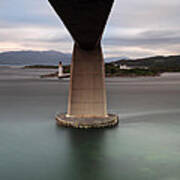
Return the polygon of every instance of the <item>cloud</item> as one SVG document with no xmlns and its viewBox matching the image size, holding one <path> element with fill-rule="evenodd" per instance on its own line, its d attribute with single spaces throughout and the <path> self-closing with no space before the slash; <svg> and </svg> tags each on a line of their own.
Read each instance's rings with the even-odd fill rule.
<svg viewBox="0 0 180 180">
<path fill-rule="evenodd" d="M 118 35 L 118 36 L 115 35 L 104 39 L 103 42 L 105 46 L 109 47 L 113 53 L 108 52 L 108 54 L 118 54 L 122 54 L 122 56 L 125 56 L 125 54 L 133 58 L 140 57 L 158 55 L 169 55 L 176 54 L 176 56 L 179 52 L 180 44 L 180 31 L 172 29 L 173 30 L 152 31 L 154 30 L 144 30 L 132 31 L 132 33 L 127 34 L 123 35 L 123 33 Z M 113 51 L 116 50 L 115 52 Z"/>
<path fill-rule="evenodd" d="M 146 1 L 142 0 L 116 0 L 111 14 L 107 24 L 103 38 L 103 45 L 106 58 L 107 57 L 117 57 L 121 56 L 132 57 L 134 58 L 155 55 L 161 55 L 178 54 L 180 46 L 180 23 L 179 19 L 180 13 L 180 0 L 174 0 L 169 1 L 157 0 Z M 11 50 L 33 49 L 36 50 L 47 50 L 51 49 L 63 51 L 68 53 L 72 51 L 72 39 L 69 33 L 53 9 L 48 2 L 48 0 L 33 0 L 29 1 L 19 0 L 1 0 L 0 9 L 0 51 Z"/>
<path fill-rule="evenodd" d="M 45 50 L 52 49 L 67 52 L 69 52 L 73 49 L 67 47 L 71 47 L 72 41 L 71 37 L 70 36 L 66 30 L 59 28 L 51 27 L 47 27 L 45 28 L 40 26 L 38 27 L 33 26 L 35 27 L 29 27 L 9 28 L 11 29 L 7 28 L 0 29 L 0 51 L 13 50 L 27 50 L 31 49 L 38 50 Z"/>
</svg>

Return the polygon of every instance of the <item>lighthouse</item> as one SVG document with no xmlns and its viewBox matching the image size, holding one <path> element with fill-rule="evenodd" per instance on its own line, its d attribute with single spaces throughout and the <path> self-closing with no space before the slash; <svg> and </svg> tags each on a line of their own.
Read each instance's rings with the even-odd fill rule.
<svg viewBox="0 0 180 180">
<path fill-rule="evenodd" d="M 63 68 L 61 60 L 59 63 L 58 72 L 58 77 L 62 77 L 63 75 Z"/>
</svg>

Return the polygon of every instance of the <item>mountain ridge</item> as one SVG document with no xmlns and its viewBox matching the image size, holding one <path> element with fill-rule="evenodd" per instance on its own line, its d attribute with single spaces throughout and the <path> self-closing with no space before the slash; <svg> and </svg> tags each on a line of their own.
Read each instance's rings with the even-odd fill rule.
<svg viewBox="0 0 180 180">
<path fill-rule="evenodd" d="M 9 51 L 0 53 L 0 64 L 7 65 L 32 65 L 36 64 L 51 65 L 49 64 L 57 65 L 61 60 L 64 65 L 70 64 L 71 60 L 71 54 L 59 52 L 59 51 L 50 50 L 48 51 L 38 51 L 28 50 L 25 50 L 21 51 Z"/>
<path fill-rule="evenodd" d="M 20 51 L 13 51 L 1 52 L 0 55 L 0 65 L 18 65 L 22 66 L 33 65 L 58 65 L 59 61 L 61 61 L 65 65 L 69 65 L 71 62 L 71 54 L 67 53 L 63 53 L 59 51 L 50 50 L 48 51 L 41 51 L 27 50 L 24 50 Z M 180 69 L 180 55 L 171 55 L 169 56 L 155 56 L 142 58 L 132 59 L 125 57 L 121 57 L 113 58 L 115 57 L 106 58 L 105 61 L 107 63 L 113 63 L 119 66 L 119 65 L 136 66 L 147 66 L 145 67 L 161 70 L 168 69 Z"/>
<path fill-rule="evenodd" d="M 68 65 L 71 64 L 71 57 L 72 55 L 68 53 L 63 53 L 59 51 L 52 50 L 44 51 L 25 50 L 21 50 L 23 51 L 12 51 L 0 52 L 0 65 L 25 65 L 23 66 L 32 65 L 57 65 L 61 60 L 64 65 Z M 106 63 L 114 61 L 118 59 L 129 59 L 127 58 L 123 56 L 124 57 L 115 57 L 105 58 L 105 61 Z"/>
</svg>

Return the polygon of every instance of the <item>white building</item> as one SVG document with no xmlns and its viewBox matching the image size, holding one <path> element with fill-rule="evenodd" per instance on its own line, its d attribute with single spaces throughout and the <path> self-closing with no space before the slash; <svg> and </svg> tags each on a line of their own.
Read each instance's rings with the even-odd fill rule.
<svg viewBox="0 0 180 180">
<path fill-rule="evenodd" d="M 120 65 L 119 68 L 123 70 L 129 70 L 133 68 L 126 65 Z"/>
<path fill-rule="evenodd" d="M 58 73 L 58 77 L 64 76 L 63 75 L 63 68 L 61 60 L 59 63 Z"/>
<path fill-rule="evenodd" d="M 137 69 L 150 69 L 148 67 L 144 66 L 128 66 L 124 64 L 123 66 L 123 64 L 118 67 L 123 70 Z"/>
</svg>

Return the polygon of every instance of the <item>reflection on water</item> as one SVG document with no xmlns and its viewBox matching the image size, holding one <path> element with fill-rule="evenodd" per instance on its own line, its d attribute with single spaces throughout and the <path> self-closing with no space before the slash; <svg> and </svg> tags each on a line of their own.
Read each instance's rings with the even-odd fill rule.
<svg viewBox="0 0 180 180">
<path fill-rule="evenodd" d="M 101 179 L 102 172 L 103 168 L 102 160 L 103 158 L 104 138 L 104 130 L 102 131 L 90 131 L 82 132 L 84 131 L 71 130 L 69 134 L 70 142 L 71 156 L 72 158 L 70 164 L 71 169 L 73 169 L 73 177 L 76 177 L 76 179 L 85 179 L 90 180 L 96 177 L 97 179 Z"/>
<path fill-rule="evenodd" d="M 180 166 L 180 151 L 179 147 L 180 129 L 179 131 L 180 124 L 177 120 L 175 124 L 171 124 L 170 117 L 176 119 L 180 114 L 173 115 L 175 116 L 170 115 L 162 116 L 163 115 L 151 116 L 155 119 L 161 119 L 161 123 L 151 123 L 150 121 L 146 121 L 147 117 L 146 116 L 140 117 L 131 117 L 136 121 L 134 122 L 120 124 L 118 128 L 99 130 L 79 131 L 77 130 L 60 128 L 56 131 L 66 130 L 68 132 L 69 154 L 68 162 L 66 163 L 68 171 L 65 172 L 67 180 L 71 177 L 75 177 L 75 179 L 103 179 L 107 180 L 112 178 L 116 180 L 120 178 L 125 179 L 136 179 L 140 180 L 149 179 L 171 179 L 171 177 L 177 180 L 180 176 L 179 170 Z M 165 121 L 162 123 L 163 118 Z"/>
<path fill-rule="evenodd" d="M 126 119 L 122 120 L 118 127 L 110 129 L 96 130 L 79 130 L 56 127 L 54 120 L 50 119 L 45 121 L 40 120 L 25 122 L 20 121 L 12 122 L 2 122 L 0 128 L 0 179 L 12 180 L 29 180 L 33 179 L 38 180 L 42 178 L 44 180 L 60 180 L 58 179 L 69 180 L 100 179 L 105 180 L 134 179 L 140 180 L 149 179 L 163 179 L 180 179 L 180 173 L 180 124 L 179 119 L 180 113 L 166 115 L 158 114 L 150 116 L 130 117 L 133 119 L 128 119 L 129 123 L 125 123 Z M 149 120 L 153 118 L 153 123 Z M 156 122 L 155 120 L 161 120 Z"/>
</svg>

